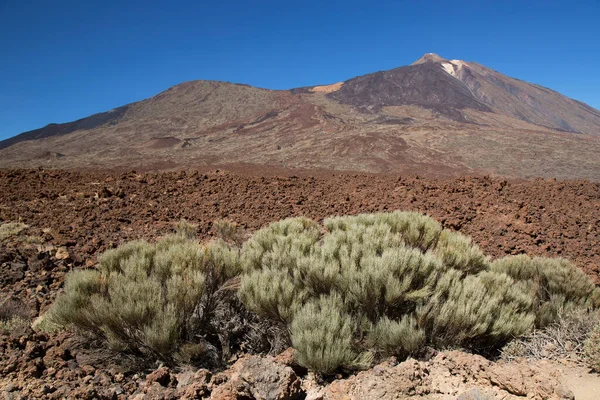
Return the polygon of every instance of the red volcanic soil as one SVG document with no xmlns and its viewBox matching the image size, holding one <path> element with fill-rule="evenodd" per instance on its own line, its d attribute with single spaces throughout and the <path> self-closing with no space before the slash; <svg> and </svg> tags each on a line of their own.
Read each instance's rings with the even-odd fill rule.
<svg viewBox="0 0 600 400">
<path fill-rule="evenodd" d="M 211 172 L 177 172 L 150 174 L 122 173 L 85 173 L 69 171 L 19 170 L 0 170 L 0 221 L 21 221 L 31 226 L 28 234 L 37 234 L 55 246 L 66 246 L 74 265 L 92 264 L 99 252 L 135 238 L 151 239 L 172 229 L 173 223 L 183 218 L 199 225 L 199 234 L 203 239 L 211 236 L 212 221 L 222 218 L 229 219 L 252 231 L 282 218 L 303 215 L 319 220 L 328 216 L 392 210 L 413 210 L 428 214 L 440 221 L 444 226 L 470 235 L 492 257 L 522 253 L 545 256 L 561 256 L 571 259 L 600 284 L 600 184 L 583 181 L 538 180 L 523 182 L 511 182 L 483 177 L 431 179 L 403 176 L 320 174 L 311 177 L 307 172 L 294 176 L 255 176 L 251 173 L 215 171 Z"/>
</svg>

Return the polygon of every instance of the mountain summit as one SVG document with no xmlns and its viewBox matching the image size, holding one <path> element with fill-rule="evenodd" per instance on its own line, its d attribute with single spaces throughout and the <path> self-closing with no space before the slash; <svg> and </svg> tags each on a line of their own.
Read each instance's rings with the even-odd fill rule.
<svg viewBox="0 0 600 400">
<path fill-rule="evenodd" d="M 416 65 L 425 63 L 430 62 L 440 62 L 447 61 L 438 55 L 434 53 L 427 53 L 410 65 Z"/>
<path fill-rule="evenodd" d="M 377 172 L 404 172 L 441 175 L 482 173 L 524 178 L 540 176 L 553 177 L 600 179 L 600 111 L 546 88 L 509 77 L 475 62 L 446 59 L 429 52 L 410 65 L 360 76 L 335 84 L 276 91 L 223 82 L 197 81 L 182 83 L 148 99 L 65 124 L 53 124 L 0 142 L 0 167 L 26 167 L 43 166 L 67 168 L 132 168 L 149 170 L 182 167 L 204 167 L 228 165 L 260 166 Z"/>
</svg>

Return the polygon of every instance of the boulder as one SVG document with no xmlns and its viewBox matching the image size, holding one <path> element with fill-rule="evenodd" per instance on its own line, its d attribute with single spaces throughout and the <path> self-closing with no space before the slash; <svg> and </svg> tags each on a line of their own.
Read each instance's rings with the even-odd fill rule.
<svg viewBox="0 0 600 400">
<path fill-rule="evenodd" d="M 563 384 L 560 373 L 550 363 L 538 362 L 528 362 L 494 363 L 480 356 L 457 351 L 441 352 L 430 361 L 424 362 L 411 359 L 396 365 L 391 362 L 387 362 L 348 378 L 334 381 L 322 391 L 322 400 L 397 399 L 422 396 L 433 399 L 445 399 L 458 397 L 462 400 L 522 399 L 551 400 L 573 400 L 574 396 Z"/>
<path fill-rule="evenodd" d="M 301 381 L 290 367 L 278 362 L 273 357 L 245 356 L 240 359 L 222 375 L 215 376 L 211 382 L 213 388 L 210 399 L 228 400 L 250 398 L 269 400 L 292 400 L 304 398 L 304 394 L 301 388 Z M 225 378 L 225 383 L 218 384 Z"/>
</svg>

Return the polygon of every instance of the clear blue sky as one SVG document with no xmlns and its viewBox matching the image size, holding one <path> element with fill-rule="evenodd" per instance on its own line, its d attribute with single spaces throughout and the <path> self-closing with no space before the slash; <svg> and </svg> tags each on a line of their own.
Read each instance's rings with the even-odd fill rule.
<svg viewBox="0 0 600 400">
<path fill-rule="evenodd" d="M 281 89 L 340 81 L 358 75 L 408 64 L 427 52 L 435 52 L 446 58 L 476 61 L 508 75 L 543 85 L 600 109 L 600 2 L 595 0 L 547 1 L 457 1 L 325 1 L 231 1 L 188 1 L 0 0 L 0 140 L 54 122 L 67 122 L 149 97 L 182 81 L 204 79 L 238 82 L 266 88 Z"/>
</svg>

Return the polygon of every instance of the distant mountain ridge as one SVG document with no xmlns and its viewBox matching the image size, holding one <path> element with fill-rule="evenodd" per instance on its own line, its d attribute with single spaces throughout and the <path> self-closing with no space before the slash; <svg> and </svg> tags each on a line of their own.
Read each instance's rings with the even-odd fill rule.
<svg viewBox="0 0 600 400">
<path fill-rule="evenodd" d="M 357 77 L 333 84 L 276 91 L 223 82 L 203 81 L 184 82 L 148 99 L 65 124 L 52 124 L 0 142 L 0 167 L 20 167 L 44 166 L 66 168 L 127 168 L 156 169 L 231 164 L 283 166 L 287 168 L 311 168 L 376 172 L 415 172 L 451 175 L 466 173 L 488 173 L 519 177 L 549 176 L 599 179 L 600 163 L 595 155 L 600 148 L 600 111 L 546 88 L 509 77 L 477 63 L 446 59 L 429 52 L 410 65 Z M 501 152 L 510 152 L 506 158 L 498 157 Z"/>
<path fill-rule="evenodd" d="M 115 123 L 127 111 L 128 107 L 127 105 L 106 112 L 100 113 L 71 122 L 60 124 L 52 123 L 42 128 L 29 131 L 8 139 L 0 141 L 0 149 L 3 149 L 21 141 L 41 139 L 54 136 L 65 135 L 80 130 L 90 130 L 108 124 Z"/>
</svg>

